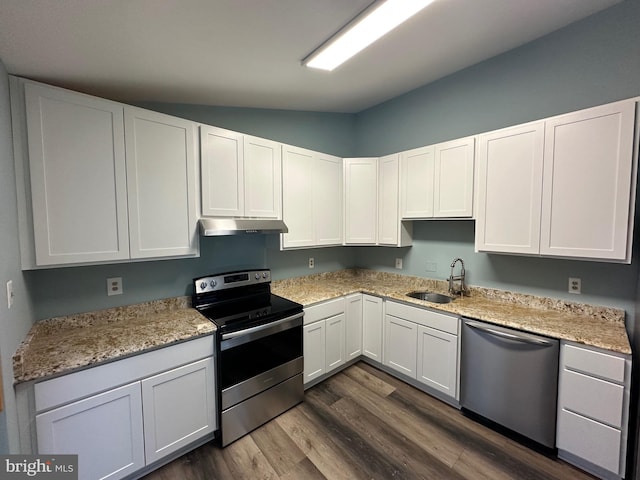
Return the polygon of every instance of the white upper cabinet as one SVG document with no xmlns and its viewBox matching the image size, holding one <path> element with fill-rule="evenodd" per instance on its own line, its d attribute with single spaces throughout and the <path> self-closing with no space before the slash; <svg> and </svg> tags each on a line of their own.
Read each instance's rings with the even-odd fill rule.
<svg viewBox="0 0 640 480">
<path fill-rule="evenodd" d="M 28 146 L 28 160 L 24 165 L 30 172 L 30 184 L 33 220 L 32 224 L 35 249 L 35 265 L 22 265 L 26 267 L 59 265 L 89 262 L 105 262 L 129 258 L 129 252 L 123 106 L 116 103 L 40 84 L 26 83 L 24 89 Z"/>
<path fill-rule="evenodd" d="M 481 135 L 478 172 L 478 202 L 476 228 L 476 250 L 483 251 L 580 258 L 629 263 L 633 223 L 632 215 L 635 196 L 634 174 L 637 161 L 637 151 L 633 148 L 636 103 L 630 100 L 579 111 L 538 122 Z"/>
<path fill-rule="evenodd" d="M 125 107 L 125 120 L 130 247 L 131 258 L 198 255 L 196 171 L 197 160 L 195 141 L 196 127 L 193 122 L 134 107 Z"/>
<path fill-rule="evenodd" d="M 401 163 L 401 218 L 406 219 L 444 218 L 472 217 L 473 211 L 475 137 L 469 137 L 419 148 L 400 153 Z"/>
<path fill-rule="evenodd" d="M 344 176 L 345 220 L 345 244 L 368 245 L 375 245 L 377 241 L 377 225 L 378 217 L 377 213 L 378 199 L 378 158 L 345 158 L 344 163 Z"/>
<path fill-rule="evenodd" d="M 282 147 L 280 143 L 256 137 L 244 135 L 244 215 L 248 217 L 273 218 L 281 218 L 282 206 Z"/>
<path fill-rule="evenodd" d="M 340 245 L 343 241 L 343 198 L 340 193 L 343 182 L 343 163 L 341 158 L 321 153 L 316 153 L 314 161 L 313 176 L 313 213 L 315 220 L 314 226 L 315 234 L 315 245 L 322 246 Z"/>
<path fill-rule="evenodd" d="M 400 153 L 401 171 L 401 217 L 407 219 L 432 218 L 434 211 L 434 193 L 433 188 L 435 175 L 434 146 L 428 146 L 407 151 Z"/>
<path fill-rule="evenodd" d="M 394 154 L 379 158 L 378 162 L 379 166 L 378 181 L 378 244 L 392 246 L 409 246 L 412 242 L 412 222 L 401 222 L 400 217 L 400 167 L 399 154 Z"/>
<path fill-rule="evenodd" d="M 457 217 L 473 217 L 474 167 L 475 138 L 470 137 L 439 144 L 435 146 L 435 161 L 434 196 L 434 217 L 452 218 Z"/>
<path fill-rule="evenodd" d="M 340 245 L 343 241 L 343 209 L 342 190 L 343 174 L 342 159 L 328 155 L 296 147 L 285 145 L 283 149 L 283 219 L 289 231 L 281 236 L 281 245 L 282 249 L 293 248 L 305 248 L 319 246 Z"/>
<path fill-rule="evenodd" d="M 13 77 L 11 84 L 22 269 L 57 266 L 114 262 L 137 259 L 198 256 L 197 219 L 198 215 L 197 154 L 194 122 L 189 121 Z"/>
<path fill-rule="evenodd" d="M 243 134 L 215 127 L 200 125 L 201 160 L 202 212 L 203 216 L 221 216 L 240 217 L 244 215 L 244 180 L 243 176 L 244 166 L 244 150 Z"/>
<path fill-rule="evenodd" d="M 207 216 L 276 218 L 281 218 L 282 168 L 281 154 L 282 148 L 280 143 L 215 127 L 203 125 L 200 128 L 201 144 L 202 197 L 202 215 Z"/>
<path fill-rule="evenodd" d="M 634 167 L 634 150 L 635 102 L 625 101 L 589 109 L 551 119 L 545 123 L 545 143 L 540 253 L 544 255 L 571 257 L 586 257 L 610 260 L 630 260 L 630 209 L 636 195 L 631 195 Z"/>
<path fill-rule="evenodd" d="M 283 219 L 288 228 L 288 233 L 282 235 L 282 248 L 310 247 L 316 245 L 315 228 L 314 195 L 313 191 L 315 158 L 313 152 L 286 145 L 283 149 Z"/>
<path fill-rule="evenodd" d="M 478 190 L 476 224 L 476 249 L 482 251 L 505 252 L 523 254 L 537 254 L 539 250 L 540 220 L 542 188 L 543 153 L 544 143 L 544 124 L 540 122 L 505 129 L 481 135 L 479 139 L 478 164 Z"/>
</svg>

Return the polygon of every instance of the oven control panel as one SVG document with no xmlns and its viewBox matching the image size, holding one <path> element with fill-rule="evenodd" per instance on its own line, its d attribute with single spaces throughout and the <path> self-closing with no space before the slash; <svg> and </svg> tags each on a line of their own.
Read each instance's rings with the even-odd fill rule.
<svg viewBox="0 0 640 480">
<path fill-rule="evenodd" d="M 199 294 L 232 288 L 263 283 L 269 283 L 271 279 L 270 269 L 259 269 L 253 270 L 230 272 L 219 274 L 194 279 L 195 294 Z"/>
</svg>

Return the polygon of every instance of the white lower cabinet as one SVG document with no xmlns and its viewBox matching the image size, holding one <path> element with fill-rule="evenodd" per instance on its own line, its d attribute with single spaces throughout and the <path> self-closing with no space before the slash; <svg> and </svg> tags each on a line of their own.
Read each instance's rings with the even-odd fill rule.
<svg viewBox="0 0 640 480">
<path fill-rule="evenodd" d="M 145 452 L 143 435 L 142 402 L 140 383 L 136 382 L 61 407 L 36 416 L 36 427 L 38 439 L 38 454 L 77 454 L 80 479 L 112 479 L 121 478 L 145 466 Z"/>
<path fill-rule="evenodd" d="M 384 364 L 425 385 L 431 389 L 440 392 L 454 400 L 458 399 L 458 348 L 459 317 L 391 301 L 385 301 L 384 351 Z"/>
<path fill-rule="evenodd" d="M 204 435 L 213 432 L 216 420 L 215 411 L 214 361 L 211 357 L 157 375 L 141 381 L 145 446 L 145 456 L 147 465 L 189 444 Z"/>
<path fill-rule="evenodd" d="M 357 358 L 362 354 L 362 334 L 363 312 L 363 295 L 358 293 L 345 296 L 345 319 L 346 323 L 345 330 L 345 349 L 347 361 Z"/>
<path fill-rule="evenodd" d="M 346 360 L 345 349 L 345 313 L 340 314 L 325 320 L 326 326 L 325 337 L 326 341 L 325 345 L 326 351 L 326 369 L 327 373 L 339 367 L 344 364 Z"/>
<path fill-rule="evenodd" d="M 215 401 L 215 376 L 212 336 L 201 338 L 37 383 L 34 387 L 37 454 L 79 454 L 79 479 L 118 479 L 126 477 L 179 449 L 206 437 L 216 429 Z"/>
<path fill-rule="evenodd" d="M 383 359 L 383 302 L 382 298 L 364 294 L 362 296 L 363 301 L 362 310 L 362 354 L 367 357 L 378 362 L 382 363 Z"/>
<path fill-rule="evenodd" d="M 325 322 L 322 320 L 309 325 L 305 325 L 303 329 L 304 377 L 304 384 L 308 383 L 323 375 L 326 371 L 326 358 L 325 347 L 326 343 L 325 336 Z"/>
<path fill-rule="evenodd" d="M 631 362 L 630 356 L 618 354 L 584 346 L 563 342 L 561 348 L 558 396 L 557 445 L 560 457 L 603 478 L 610 477 L 623 477 L 625 473 L 625 466 Z"/>
<path fill-rule="evenodd" d="M 419 325 L 418 330 L 417 363 L 417 380 L 451 397 L 458 398 L 457 391 L 457 370 L 458 348 L 458 336 L 425 326 Z"/>
<path fill-rule="evenodd" d="M 341 297 L 305 308 L 303 335 L 304 361 L 304 381 L 305 385 L 342 366 L 346 361 L 346 331 L 345 298 Z"/>
<path fill-rule="evenodd" d="M 412 322 L 386 314 L 385 316 L 384 357 L 384 364 L 414 379 L 416 378 L 417 356 L 417 325 Z"/>
</svg>

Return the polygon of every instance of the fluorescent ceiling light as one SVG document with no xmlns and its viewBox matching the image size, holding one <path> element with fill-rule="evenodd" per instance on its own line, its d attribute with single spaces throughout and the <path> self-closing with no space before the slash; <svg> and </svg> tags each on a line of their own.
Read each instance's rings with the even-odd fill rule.
<svg viewBox="0 0 640 480">
<path fill-rule="evenodd" d="M 354 19 L 320 47 L 302 61 L 304 66 L 331 71 L 381 37 L 433 2 L 435 0 L 387 0 L 381 2 L 377 2 Z"/>
</svg>

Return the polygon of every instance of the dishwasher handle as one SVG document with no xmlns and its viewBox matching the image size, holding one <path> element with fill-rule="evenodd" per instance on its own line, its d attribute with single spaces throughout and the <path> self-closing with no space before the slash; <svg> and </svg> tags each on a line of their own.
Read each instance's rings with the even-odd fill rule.
<svg viewBox="0 0 640 480">
<path fill-rule="evenodd" d="M 465 324 L 475 329 L 483 331 L 495 336 L 523 343 L 531 344 L 546 347 L 551 347 L 554 343 L 551 341 L 525 334 L 521 334 L 506 332 L 502 330 L 495 329 L 481 323 L 467 320 L 465 320 Z"/>
</svg>

